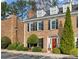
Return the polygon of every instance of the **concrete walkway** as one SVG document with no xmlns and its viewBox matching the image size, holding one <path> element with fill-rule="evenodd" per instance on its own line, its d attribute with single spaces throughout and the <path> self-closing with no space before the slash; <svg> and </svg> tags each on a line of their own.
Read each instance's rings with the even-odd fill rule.
<svg viewBox="0 0 79 59">
<path fill-rule="evenodd" d="M 29 55 L 42 56 L 46 56 L 58 58 L 66 58 L 64 57 L 72 58 L 70 57 L 76 58 L 74 56 L 70 55 L 58 54 L 47 53 L 37 52 L 33 52 L 21 51 L 9 50 L 8 50 L 4 49 L 6 50 L 2 49 L 1 52 L 5 52 L 17 54 L 25 54 Z"/>
</svg>

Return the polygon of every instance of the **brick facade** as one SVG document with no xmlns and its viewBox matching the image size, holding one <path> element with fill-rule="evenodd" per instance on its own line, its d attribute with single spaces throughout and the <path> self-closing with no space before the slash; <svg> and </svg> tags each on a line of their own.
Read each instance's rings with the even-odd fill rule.
<svg viewBox="0 0 79 59">
<path fill-rule="evenodd" d="M 28 22 L 31 22 L 31 19 L 30 21 L 26 21 L 24 25 L 24 34 L 25 32 L 24 37 L 25 38 L 24 41 L 25 39 L 24 45 L 27 46 L 27 42 L 26 44 L 27 41 L 27 38 L 32 34 L 36 34 L 39 38 L 43 38 L 43 43 L 44 49 L 43 47 L 44 51 L 47 51 L 48 50 L 47 43 L 47 37 L 51 36 L 49 35 L 53 35 L 53 36 L 58 34 L 59 30 L 60 29 L 56 29 L 48 30 L 48 20 L 51 20 L 49 18 L 47 19 L 42 19 L 44 23 L 44 30 L 38 31 L 34 31 L 28 32 L 27 29 L 28 28 L 27 25 Z M 77 15 L 73 15 L 71 16 L 73 29 L 74 33 L 74 37 L 78 35 L 76 35 L 78 32 L 78 28 L 76 26 L 77 22 L 76 24 Z M 60 18 L 59 16 L 55 18 L 59 19 L 58 20 L 58 27 L 60 23 L 60 21 L 61 21 L 64 27 L 65 17 L 66 16 L 61 16 Z M 36 21 L 35 19 L 34 23 Z M 38 21 L 38 20 L 37 19 L 37 21 Z M 33 21 L 32 20 L 32 22 L 33 22 Z"/>
<path fill-rule="evenodd" d="M 27 27 L 28 29 L 27 24 L 29 21 L 28 22 L 26 21 L 27 22 L 22 22 L 19 20 L 16 19 L 18 18 L 14 15 L 11 15 L 11 17 L 5 20 L 2 20 L 1 23 L 1 33 L 2 37 L 5 36 L 9 37 L 10 38 L 12 43 L 16 42 L 17 40 L 21 43 L 24 44 L 25 48 L 27 45 L 27 38 L 32 34 L 36 34 L 39 38 L 43 38 L 43 50 L 46 51 L 48 50 L 47 42 L 47 38 L 51 35 L 56 36 L 58 34 L 59 30 L 60 29 L 56 29 L 48 30 L 48 20 L 50 20 L 50 18 L 45 19 L 47 18 L 43 19 L 42 20 L 44 24 L 44 30 L 38 31 L 34 31 L 28 32 L 27 29 Z M 78 32 L 78 28 L 76 27 L 77 21 L 76 20 L 78 15 L 76 14 L 71 16 L 73 29 L 74 33 L 74 37 L 77 37 Z M 57 16 L 53 18 L 57 18 L 58 20 L 58 26 L 59 28 L 60 21 L 61 21 L 64 27 L 65 17 L 66 16 L 63 16 L 59 17 L 61 16 Z M 35 22 L 39 20 L 40 19 L 32 21 L 30 19 L 30 22 Z M 16 20 L 17 20 L 17 21 L 16 22 Z"/>
<path fill-rule="evenodd" d="M 1 37 L 6 36 L 10 38 L 12 43 L 16 42 L 17 40 L 21 43 L 23 43 L 24 39 L 23 41 L 24 37 L 24 23 L 17 19 L 18 18 L 14 15 L 10 15 L 9 18 L 5 19 L 6 20 L 1 20 Z M 17 21 L 16 22 L 16 20 L 17 20 Z"/>
</svg>

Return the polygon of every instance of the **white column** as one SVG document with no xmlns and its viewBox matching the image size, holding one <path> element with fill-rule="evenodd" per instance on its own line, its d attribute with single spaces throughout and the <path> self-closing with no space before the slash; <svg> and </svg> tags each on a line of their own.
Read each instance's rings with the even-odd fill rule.
<svg viewBox="0 0 79 59">
<path fill-rule="evenodd" d="M 26 47 L 27 46 L 26 41 L 26 23 L 24 23 L 24 47 Z"/>
<path fill-rule="evenodd" d="M 75 39 L 75 45 L 76 47 L 77 38 L 76 36 Z"/>
<path fill-rule="evenodd" d="M 50 47 L 52 51 L 52 38 L 50 38 Z"/>
</svg>

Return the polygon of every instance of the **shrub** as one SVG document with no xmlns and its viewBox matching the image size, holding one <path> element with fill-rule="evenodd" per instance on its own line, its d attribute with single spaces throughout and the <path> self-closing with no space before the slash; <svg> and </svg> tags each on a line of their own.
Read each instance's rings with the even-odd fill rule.
<svg viewBox="0 0 79 59">
<path fill-rule="evenodd" d="M 78 54 L 78 48 L 75 48 L 71 50 L 70 53 L 72 55 L 76 56 L 77 58 Z"/>
<path fill-rule="evenodd" d="M 28 38 L 27 43 L 32 44 L 37 44 L 39 40 L 39 38 L 34 34 L 33 34 L 29 37 Z"/>
<path fill-rule="evenodd" d="M 23 44 L 19 44 L 16 49 L 16 50 L 21 51 L 28 51 L 28 48 L 23 46 Z"/>
<path fill-rule="evenodd" d="M 56 54 L 60 54 L 60 49 L 59 48 L 55 48 L 51 51 Z"/>
<path fill-rule="evenodd" d="M 10 43 L 11 45 L 11 41 L 8 37 L 4 36 L 5 37 L 1 37 L 1 48 L 5 49 L 6 48 L 7 48 Z"/>
<path fill-rule="evenodd" d="M 18 43 L 12 43 L 14 44 L 10 44 L 7 49 L 11 50 L 15 50 L 18 45 L 20 44 Z"/>
<path fill-rule="evenodd" d="M 38 47 L 33 47 L 32 50 L 32 52 L 41 52 L 42 50 L 42 48 Z"/>
<path fill-rule="evenodd" d="M 74 37 L 74 33 L 72 27 L 71 17 L 69 8 L 67 8 L 66 17 L 65 18 L 65 22 L 63 30 L 61 39 L 60 40 L 60 46 L 61 52 L 65 54 L 69 54 L 70 50 L 74 48 L 75 46 L 74 42 L 75 44 Z"/>
</svg>

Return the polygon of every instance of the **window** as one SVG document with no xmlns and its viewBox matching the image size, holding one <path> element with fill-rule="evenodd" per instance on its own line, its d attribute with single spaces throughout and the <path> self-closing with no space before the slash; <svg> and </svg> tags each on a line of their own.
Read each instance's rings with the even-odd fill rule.
<svg viewBox="0 0 79 59">
<path fill-rule="evenodd" d="M 43 38 L 40 38 L 38 44 L 39 47 L 43 48 Z"/>
<path fill-rule="evenodd" d="M 38 30 L 43 30 L 43 21 L 39 21 L 37 22 L 38 26 L 37 24 Z"/>
<path fill-rule="evenodd" d="M 32 22 L 28 23 L 28 29 L 26 30 L 31 31 L 43 30 L 43 21 L 38 21 L 36 22 Z"/>
<path fill-rule="evenodd" d="M 32 24 L 31 22 L 31 31 L 36 31 L 37 29 L 37 22 L 33 22 Z"/>
<path fill-rule="evenodd" d="M 36 31 L 37 29 L 37 22 L 32 22 L 28 23 L 28 29 L 26 30 L 31 31 Z"/>
<path fill-rule="evenodd" d="M 50 22 L 50 29 L 56 29 L 56 20 L 55 19 L 51 19 Z"/>
<path fill-rule="evenodd" d="M 33 31 L 36 31 L 37 29 L 37 22 L 34 22 L 33 25 Z"/>
<path fill-rule="evenodd" d="M 48 21 L 48 30 L 53 29 L 58 29 L 58 19 L 52 19 Z"/>
<path fill-rule="evenodd" d="M 52 21 L 52 29 L 55 29 L 56 27 L 56 21 Z"/>
</svg>

